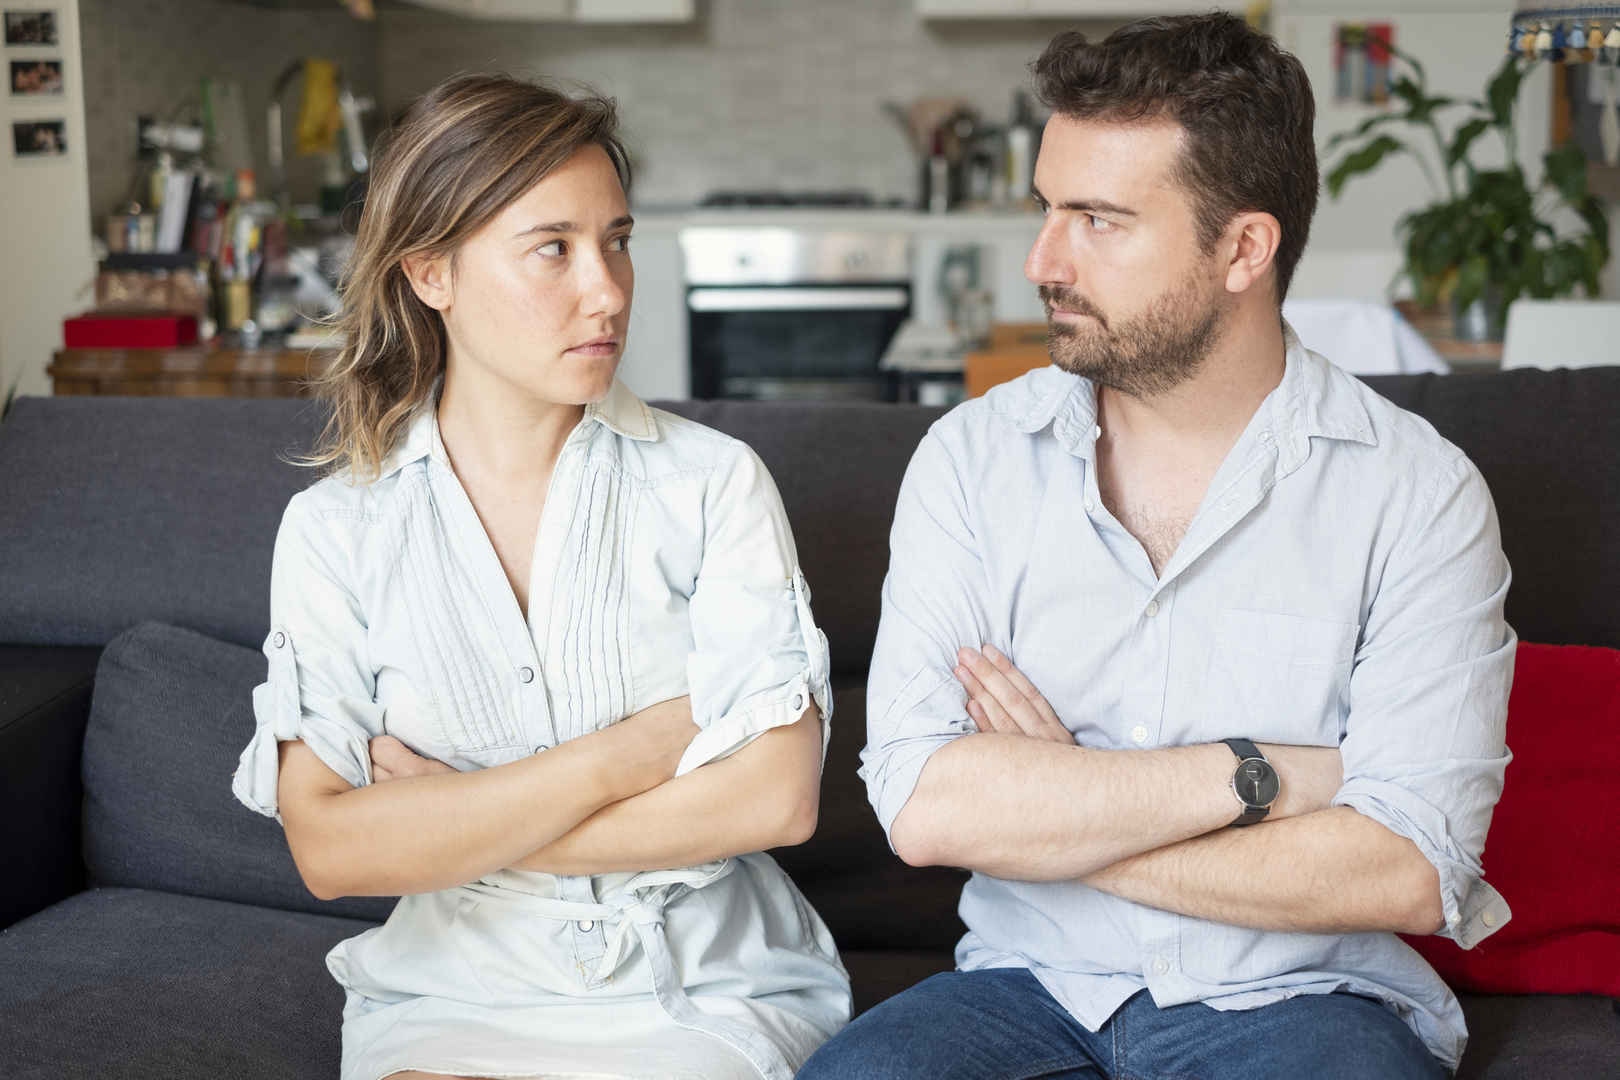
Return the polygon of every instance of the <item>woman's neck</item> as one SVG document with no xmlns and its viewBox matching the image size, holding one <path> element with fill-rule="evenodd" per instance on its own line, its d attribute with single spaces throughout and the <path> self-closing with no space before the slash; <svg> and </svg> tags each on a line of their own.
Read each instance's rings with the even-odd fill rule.
<svg viewBox="0 0 1620 1080">
<path fill-rule="evenodd" d="M 567 439 L 583 417 L 586 406 L 546 401 L 525 393 L 471 366 L 461 367 L 452 361 L 447 367 L 444 384 L 437 407 L 440 436 L 458 474 L 471 470 L 503 487 L 520 488 L 548 479 Z"/>
</svg>

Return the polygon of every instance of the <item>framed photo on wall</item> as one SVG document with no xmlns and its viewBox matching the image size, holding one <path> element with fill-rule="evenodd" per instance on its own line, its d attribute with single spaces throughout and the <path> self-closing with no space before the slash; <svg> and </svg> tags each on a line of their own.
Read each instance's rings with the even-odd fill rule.
<svg viewBox="0 0 1620 1080">
<path fill-rule="evenodd" d="M 63 62 L 59 59 L 30 59 L 8 61 L 10 94 L 14 97 L 60 96 L 63 92 Z"/>
<path fill-rule="evenodd" d="M 59 119 L 16 121 L 12 122 L 13 154 L 19 160 L 44 160 L 65 158 L 67 154 L 67 141 L 65 135 L 65 120 Z"/>
<path fill-rule="evenodd" d="M 50 9 L 17 10 L 6 9 L 3 16 L 5 40 L 5 46 L 25 46 L 34 45 L 55 47 L 61 45 L 57 12 Z"/>
</svg>

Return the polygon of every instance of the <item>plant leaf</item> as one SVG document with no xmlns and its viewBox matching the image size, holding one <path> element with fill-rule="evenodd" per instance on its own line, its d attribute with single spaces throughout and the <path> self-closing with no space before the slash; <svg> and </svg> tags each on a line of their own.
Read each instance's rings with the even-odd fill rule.
<svg viewBox="0 0 1620 1080">
<path fill-rule="evenodd" d="M 1565 201 L 1571 204 L 1578 204 L 1585 200 L 1587 193 L 1587 162 L 1585 154 L 1577 143 L 1572 140 L 1544 155 L 1544 161 L 1546 180 L 1556 188 Z"/>
<path fill-rule="evenodd" d="M 1448 171 L 1461 161 L 1466 161 L 1466 155 L 1472 143 L 1491 126 L 1491 121 L 1483 117 L 1475 117 L 1457 129 L 1450 146 L 1446 148 L 1445 165 Z M 1474 171 L 1470 165 L 1470 173 Z"/>
<path fill-rule="evenodd" d="M 1349 177 L 1370 171 L 1378 166 L 1387 154 L 1410 152 L 1405 144 L 1387 135 L 1381 135 L 1363 147 L 1348 154 L 1328 175 L 1327 180 L 1331 195 L 1336 198 Z"/>
<path fill-rule="evenodd" d="M 1513 108 L 1521 81 L 1523 77 L 1514 57 L 1508 55 L 1497 73 L 1488 85 L 1487 98 L 1494 123 L 1499 127 L 1508 128 L 1512 125 Z"/>
</svg>

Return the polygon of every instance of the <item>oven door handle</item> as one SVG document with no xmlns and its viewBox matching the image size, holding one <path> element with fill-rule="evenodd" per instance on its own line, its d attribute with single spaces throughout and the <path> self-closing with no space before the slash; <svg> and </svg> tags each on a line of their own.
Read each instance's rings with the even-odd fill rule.
<svg viewBox="0 0 1620 1080">
<path fill-rule="evenodd" d="M 901 287 L 772 288 L 692 288 L 688 294 L 688 309 L 695 312 L 797 311 L 823 310 L 904 310 L 910 303 L 909 289 Z"/>
</svg>

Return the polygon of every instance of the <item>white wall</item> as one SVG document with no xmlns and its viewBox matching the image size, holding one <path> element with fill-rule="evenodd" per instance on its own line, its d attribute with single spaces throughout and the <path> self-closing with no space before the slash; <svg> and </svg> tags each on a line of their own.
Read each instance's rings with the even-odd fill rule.
<svg viewBox="0 0 1620 1080">
<path fill-rule="evenodd" d="M 1462 98 L 1482 98 L 1486 83 L 1500 63 L 1513 0 L 1453 0 L 1449 3 L 1374 4 L 1343 0 L 1310 0 L 1309 11 L 1277 14 L 1272 28 L 1282 46 L 1300 58 L 1312 80 L 1317 109 L 1316 137 L 1319 150 L 1337 132 L 1349 130 L 1376 111 L 1371 106 L 1338 104 L 1334 99 L 1333 30 L 1339 22 L 1393 23 L 1395 46 L 1416 56 L 1425 66 L 1431 92 Z M 1299 297 L 1348 296 L 1379 300 L 1402 263 L 1395 230 L 1401 215 L 1426 204 L 1432 196 L 1419 166 L 1408 158 L 1386 159 L 1377 171 L 1350 180 L 1337 201 L 1324 188 L 1309 247 L 1299 268 L 1292 294 Z M 1541 159 L 1550 139 L 1550 82 L 1545 64 L 1536 66 L 1521 88 L 1518 114 L 1520 161 L 1532 180 L 1541 176 Z M 1389 132 L 1416 144 L 1440 173 L 1432 141 L 1424 132 L 1397 128 Z M 1505 158 L 1499 144 L 1481 140 L 1473 157 L 1484 166 L 1499 166 Z M 1467 113 L 1459 108 L 1448 115 L 1452 124 Z M 1322 156 L 1324 172 L 1339 156 Z"/>
<path fill-rule="evenodd" d="M 53 0 L 21 6 L 55 9 L 59 15 L 61 50 L 5 48 L 8 60 L 31 56 L 63 59 L 65 88 L 61 97 L 4 98 L 6 116 L 0 149 L 0 394 L 17 382 L 21 394 L 48 394 L 51 386 L 45 369 L 53 350 L 61 345 L 61 319 L 91 306 L 94 269 L 88 230 L 89 206 L 79 24 L 77 0 Z M 66 120 L 66 156 L 46 159 L 18 159 L 13 153 L 11 123 L 20 120 L 61 118 Z"/>
</svg>

